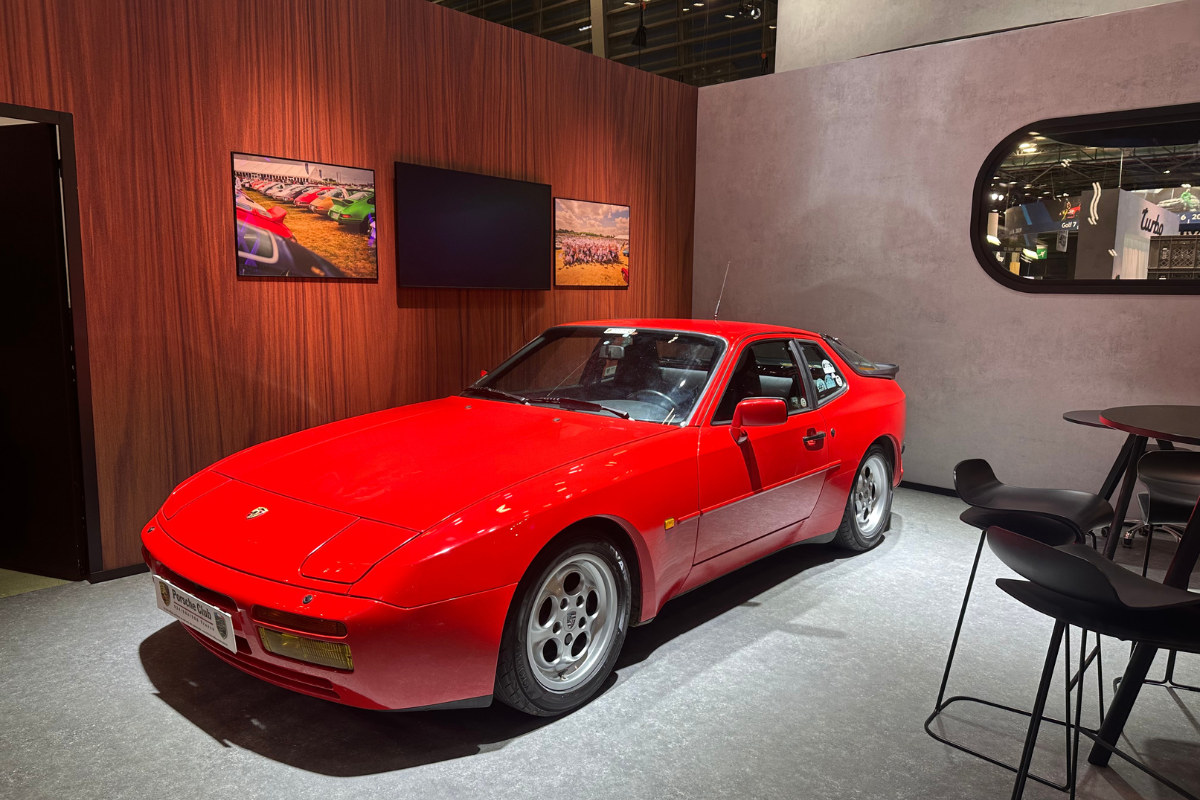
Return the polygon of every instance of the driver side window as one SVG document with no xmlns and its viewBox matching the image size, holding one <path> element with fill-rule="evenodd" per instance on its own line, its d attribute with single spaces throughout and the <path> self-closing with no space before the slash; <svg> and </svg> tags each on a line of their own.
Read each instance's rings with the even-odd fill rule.
<svg viewBox="0 0 1200 800">
<path fill-rule="evenodd" d="M 751 397 L 776 397 L 784 400 L 790 414 L 808 409 L 809 405 L 788 339 L 758 341 L 743 350 L 732 373 L 726 390 L 712 419 L 713 424 L 730 423 L 736 406 L 741 400 Z"/>
</svg>

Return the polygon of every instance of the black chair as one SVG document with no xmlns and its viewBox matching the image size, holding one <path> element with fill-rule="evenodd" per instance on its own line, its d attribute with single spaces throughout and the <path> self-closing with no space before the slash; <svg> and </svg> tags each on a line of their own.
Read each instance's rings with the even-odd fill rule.
<svg viewBox="0 0 1200 800">
<path fill-rule="evenodd" d="M 1141 532 L 1148 537 L 1142 573 L 1143 577 L 1147 573 L 1154 529 L 1162 527 L 1179 539 L 1200 496 L 1200 452 L 1167 450 L 1148 453 L 1138 462 L 1138 477 L 1149 491 L 1137 495 L 1144 523 Z"/>
<path fill-rule="evenodd" d="M 954 703 L 965 702 L 978 704 L 1029 717 L 1031 712 L 968 695 L 945 696 L 947 686 L 984 543 L 987 529 L 994 526 L 1015 528 L 1051 547 L 1081 543 L 1090 535 L 1094 546 L 1096 542 L 1093 530 L 1111 522 L 1114 512 L 1109 503 L 1097 495 L 1082 491 L 1015 487 L 1005 485 L 998 480 L 988 462 L 981 458 L 959 462 L 954 471 L 955 488 L 960 498 L 972 506 L 959 517 L 962 521 L 980 530 L 980 535 L 934 708 L 924 724 L 925 731 L 936 740 L 988 762 L 1016 772 L 1017 766 L 1003 762 L 945 737 L 931 729 L 934 720 Z M 1068 786 L 1031 774 L 1031 779 L 1064 791 Z M 1085 663 L 1097 662 L 1101 655 L 1099 635 L 1094 649 Z M 1097 691 L 1100 715 L 1104 714 L 1103 681 Z M 1045 718 L 1047 722 L 1067 727 L 1067 721 Z"/>
<path fill-rule="evenodd" d="M 995 555 L 1026 580 L 998 579 L 998 587 L 1029 608 L 1056 619 L 1035 699 L 1012 794 L 1013 800 L 1021 798 L 1030 773 L 1029 769 L 1064 634 L 1071 625 L 1082 629 L 1084 643 L 1088 632 L 1180 651 L 1200 653 L 1200 595 L 1163 585 L 1124 569 L 1087 546 L 1075 545 L 1053 547 L 998 526 L 987 530 L 987 540 Z M 1082 696 L 1087 667 L 1083 666 L 1075 688 L 1076 694 L 1073 742 L 1067 765 L 1070 794 L 1074 799 L 1078 765 L 1078 748 L 1080 734 L 1097 742 L 1097 731 L 1081 726 Z M 1190 800 L 1200 799 L 1120 749 L 1100 742 L 1104 747 Z M 1067 669 L 1070 673 L 1069 632 L 1067 642 Z M 1081 644 L 1080 656 L 1083 660 L 1087 644 Z"/>
<path fill-rule="evenodd" d="M 1072 490 L 1015 487 L 1004 484 L 997 479 L 989 463 L 982 459 L 970 459 L 958 463 L 954 471 L 955 488 L 962 500 L 972 506 L 994 511 L 1009 511 L 1035 514 L 1060 520 L 1075 528 L 1082 536 L 1111 523 L 1114 511 L 1108 501 L 1098 495 L 1088 492 Z"/>
</svg>

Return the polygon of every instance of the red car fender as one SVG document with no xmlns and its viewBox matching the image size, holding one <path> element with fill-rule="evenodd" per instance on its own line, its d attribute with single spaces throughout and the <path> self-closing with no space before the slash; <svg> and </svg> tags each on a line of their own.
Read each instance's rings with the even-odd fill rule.
<svg viewBox="0 0 1200 800">
<path fill-rule="evenodd" d="M 238 222 L 263 229 L 283 238 L 293 238 L 293 234 L 288 227 L 281 222 L 283 215 L 274 218 L 255 212 L 249 212 L 237 206 L 236 213 Z"/>
<path fill-rule="evenodd" d="M 696 483 L 697 428 L 666 428 L 665 433 L 597 454 L 534 477 L 471 506 L 405 545 L 371 570 L 350 592 L 408 608 L 463 596 L 518 582 L 539 552 L 559 533 L 584 520 L 620 527 L 632 544 L 637 557 L 636 578 L 641 588 L 641 619 L 653 618 L 661 604 L 682 586 L 689 572 L 695 550 L 698 510 Z"/>
</svg>

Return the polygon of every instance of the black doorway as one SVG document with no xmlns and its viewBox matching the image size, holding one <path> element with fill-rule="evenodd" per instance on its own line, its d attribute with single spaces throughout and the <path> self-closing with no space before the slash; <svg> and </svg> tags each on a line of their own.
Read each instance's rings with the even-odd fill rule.
<svg viewBox="0 0 1200 800">
<path fill-rule="evenodd" d="M 94 531 L 94 454 L 91 441 L 90 404 L 86 404 L 86 425 L 81 425 L 80 361 L 84 362 L 84 399 L 86 393 L 86 355 L 78 359 L 76 329 L 82 326 L 82 281 L 78 273 L 78 244 L 68 250 L 68 230 L 77 227 L 73 158 L 62 158 L 64 144 L 73 145 L 68 115 L 0 106 L 0 162 L 10 189 L 0 195 L 0 364 L 0 568 L 75 581 L 99 570 L 99 546 L 89 547 L 89 530 Z"/>
</svg>

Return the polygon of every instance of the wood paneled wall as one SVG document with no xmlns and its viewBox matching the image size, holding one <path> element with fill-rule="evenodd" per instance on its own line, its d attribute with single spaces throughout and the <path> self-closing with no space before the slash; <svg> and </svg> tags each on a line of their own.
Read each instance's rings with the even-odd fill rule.
<svg viewBox="0 0 1200 800">
<path fill-rule="evenodd" d="M 0 9 L 0 101 L 74 114 L 104 562 L 107 570 L 139 561 L 139 530 L 176 483 L 215 460 L 254 443 L 344 417 L 454 393 L 550 324 L 583 318 L 689 315 L 695 166 L 696 90 L 418 0 L 5 0 Z M 555 195 L 631 205 L 631 286 L 627 291 L 573 290 L 530 292 L 397 289 L 391 201 L 395 159 L 549 183 Z M 374 168 L 379 189 L 380 278 L 377 284 L 240 281 L 235 278 L 229 161 L 232 150 Z"/>
</svg>

